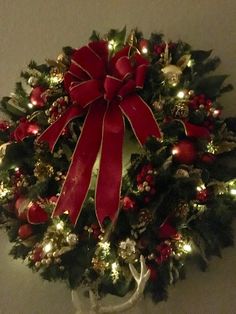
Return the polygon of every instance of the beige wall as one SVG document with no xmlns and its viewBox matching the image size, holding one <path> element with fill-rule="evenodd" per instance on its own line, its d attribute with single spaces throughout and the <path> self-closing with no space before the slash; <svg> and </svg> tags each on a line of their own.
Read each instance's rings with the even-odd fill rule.
<svg viewBox="0 0 236 314">
<path fill-rule="evenodd" d="M 39 62 L 46 58 L 52 58 L 58 55 L 62 46 L 69 45 L 78 47 L 86 43 L 91 31 L 95 29 L 103 33 L 111 28 L 120 28 L 127 24 L 128 29 L 137 26 L 147 35 L 152 31 L 161 31 L 165 33 L 167 38 L 175 40 L 180 38 L 192 44 L 195 48 L 208 49 L 213 48 L 215 53 L 222 58 L 222 64 L 218 72 L 232 75 L 228 81 L 236 85 L 236 4 L 235 0 L 97 0 L 0 0 L 0 97 L 9 94 L 20 71 L 32 58 Z M 236 312 L 236 273 L 235 269 L 236 259 L 235 249 L 228 249 L 224 251 L 224 260 L 214 259 L 208 272 L 204 274 L 199 272 L 194 268 L 189 272 L 187 281 L 179 283 L 171 292 L 170 300 L 154 309 L 160 314 L 164 313 L 173 314 L 232 314 Z M 70 300 L 70 295 L 63 285 L 44 283 L 19 262 L 13 261 L 6 255 L 9 248 L 5 235 L 1 234 L 0 243 L 0 314 L 72 314 L 73 310 Z M 226 114 L 236 114 L 235 103 L 236 90 L 223 98 L 226 108 Z M 149 304 L 146 314 L 154 313 Z M 146 310 L 142 307 L 140 314 Z"/>
</svg>

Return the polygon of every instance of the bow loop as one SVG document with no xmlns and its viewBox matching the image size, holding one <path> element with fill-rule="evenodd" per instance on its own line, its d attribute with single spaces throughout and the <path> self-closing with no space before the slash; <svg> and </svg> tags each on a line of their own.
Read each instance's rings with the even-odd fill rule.
<svg viewBox="0 0 236 314">
<path fill-rule="evenodd" d="M 133 69 L 131 65 L 131 60 L 126 56 L 122 56 L 124 57 L 119 58 L 116 63 L 115 65 L 116 69 L 122 80 L 124 80 L 131 77 L 133 72 Z"/>
<path fill-rule="evenodd" d="M 105 74 L 105 65 L 103 61 L 99 56 L 99 55 L 94 52 L 90 47 L 86 46 L 85 46 L 77 50 L 73 55 L 72 65 L 73 64 L 74 64 L 81 68 L 90 78 L 96 79 L 100 79 L 104 78 Z"/>
<path fill-rule="evenodd" d="M 70 95 L 73 102 L 80 105 L 83 108 L 87 106 L 103 96 L 103 94 L 101 91 L 101 83 L 97 80 L 91 80 L 93 79 L 86 81 L 80 83 L 74 82 L 71 83 L 70 91 Z"/>
<path fill-rule="evenodd" d="M 112 76 L 107 75 L 104 81 L 105 99 L 109 101 L 112 101 L 117 94 L 122 85 L 122 81 Z"/>
<path fill-rule="evenodd" d="M 118 96 L 121 100 L 123 99 L 130 94 L 134 93 L 135 92 L 135 88 L 136 86 L 134 80 L 130 80 L 132 79 L 129 80 L 121 87 L 119 91 Z"/>
</svg>

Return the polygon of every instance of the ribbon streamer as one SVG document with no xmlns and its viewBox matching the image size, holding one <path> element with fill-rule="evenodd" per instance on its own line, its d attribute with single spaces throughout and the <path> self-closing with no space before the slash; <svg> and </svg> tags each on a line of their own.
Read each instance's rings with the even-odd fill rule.
<svg viewBox="0 0 236 314">
<path fill-rule="evenodd" d="M 150 135 L 161 139 L 161 132 L 152 112 L 146 103 L 137 93 L 137 89 L 143 88 L 148 65 L 148 61 L 137 53 L 129 57 L 130 49 L 129 45 L 119 51 L 109 60 L 108 41 L 98 41 L 90 43 L 74 52 L 69 70 L 65 75 L 64 80 L 65 87 L 69 94 L 72 104 L 62 116 L 54 123 L 38 138 L 38 142 L 47 141 L 51 150 L 52 150 L 66 125 L 77 116 L 87 114 L 80 136 L 78 140 L 64 184 L 52 216 L 56 216 L 68 211 L 72 224 L 76 224 L 89 188 L 93 167 L 100 149 L 101 153 L 99 172 L 97 180 L 95 201 L 97 220 L 101 225 L 106 217 L 115 220 L 118 214 L 122 176 L 122 149 L 125 129 L 124 116 L 128 119 L 139 142 L 142 146 Z"/>
</svg>

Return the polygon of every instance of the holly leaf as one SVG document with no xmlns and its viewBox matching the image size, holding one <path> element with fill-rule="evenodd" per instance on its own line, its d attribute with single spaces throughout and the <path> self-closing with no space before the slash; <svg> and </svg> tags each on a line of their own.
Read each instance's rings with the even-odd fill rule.
<svg viewBox="0 0 236 314">
<path fill-rule="evenodd" d="M 97 31 L 93 30 L 91 36 L 90 35 L 89 40 L 94 41 L 99 41 L 100 39 L 100 35 Z"/>
<path fill-rule="evenodd" d="M 220 91 L 221 87 L 228 75 L 215 75 L 217 76 L 212 76 L 204 78 L 197 82 L 194 88 L 196 92 L 196 94 L 201 93 L 203 93 L 208 97 L 212 99 L 216 99 L 215 98 L 220 96 Z"/>
<path fill-rule="evenodd" d="M 203 50 L 195 50 L 191 51 L 191 56 L 196 62 L 200 62 L 199 63 L 204 61 L 211 55 L 212 51 L 212 50 L 205 51 Z"/>
</svg>

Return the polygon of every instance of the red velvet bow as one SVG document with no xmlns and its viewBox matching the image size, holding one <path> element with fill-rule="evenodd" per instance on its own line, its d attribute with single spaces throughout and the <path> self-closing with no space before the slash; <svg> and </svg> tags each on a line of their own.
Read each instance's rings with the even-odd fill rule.
<svg viewBox="0 0 236 314">
<path fill-rule="evenodd" d="M 142 146 L 149 136 L 161 137 L 161 132 L 149 107 L 136 92 L 137 88 L 142 90 L 148 65 L 148 61 L 137 53 L 130 57 L 130 47 L 128 46 L 118 52 L 109 60 L 108 43 L 104 41 L 96 41 L 75 51 L 72 58 L 69 70 L 65 75 L 65 87 L 69 93 L 72 103 L 65 113 L 40 136 L 39 141 L 47 141 L 52 150 L 63 129 L 72 119 L 87 112 L 86 118 L 70 164 L 69 170 L 56 206 L 53 216 L 59 215 L 68 210 L 72 222 L 76 224 L 89 188 L 93 167 L 100 149 L 101 153 L 100 166 L 97 181 L 95 201 L 96 205 L 96 212 L 99 223 L 102 224 L 107 216 L 113 221 L 118 213 L 122 175 L 122 150 L 124 135 L 124 115 L 129 121 L 134 133 Z"/>
</svg>

